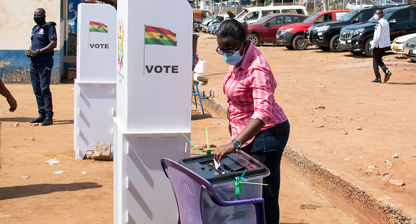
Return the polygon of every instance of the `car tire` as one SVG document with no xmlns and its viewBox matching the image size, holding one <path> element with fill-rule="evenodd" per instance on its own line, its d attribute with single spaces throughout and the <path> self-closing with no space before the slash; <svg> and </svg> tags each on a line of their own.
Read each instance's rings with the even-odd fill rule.
<svg viewBox="0 0 416 224">
<path fill-rule="evenodd" d="M 292 45 L 295 50 L 305 50 L 307 47 L 308 46 L 304 40 L 304 39 L 303 35 L 297 35 L 293 38 Z"/>
<path fill-rule="evenodd" d="M 330 50 L 333 52 L 340 52 L 343 50 L 341 49 L 340 49 L 338 45 L 339 45 L 339 35 L 335 35 L 331 38 L 330 43 Z"/>
<path fill-rule="evenodd" d="M 284 46 L 289 50 L 294 50 L 294 49 L 291 45 L 289 46 Z"/>
<path fill-rule="evenodd" d="M 321 46 L 319 47 L 322 51 L 326 51 L 324 52 L 329 51 L 330 51 L 330 47 L 328 47 Z"/>
<path fill-rule="evenodd" d="M 246 38 L 249 39 L 254 45 L 258 46 L 258 45 L 260 42 L 259 36 L 257 34 L 253 33 L 252 33 Z"/>
<path fill-rule="evenodd" d="M 371 51 L 370 50 L 370 43 L 372 39 L 370 38 L 366 40 L 365 45 L 365 54 L 367 57 L 371 57 L 373 56 L 373 52 Z"/>
</svg>

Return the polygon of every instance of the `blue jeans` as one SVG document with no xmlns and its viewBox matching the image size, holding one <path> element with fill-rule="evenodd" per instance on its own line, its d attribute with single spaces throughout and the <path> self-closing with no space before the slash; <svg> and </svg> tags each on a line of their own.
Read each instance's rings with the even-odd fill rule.
<svg viewBox="0 0 416 224">
<path fill-rule="evenodd" d="M 32 85 L 34 93 L 36 98 L 38 109 L 39 116 L 44 116 L 52 118 L 53 114 L 52 109 L 53 108 L 52 101 L 52 96 L 49 88 L 51 76 L 51 70 L 53 66 L 53 60 L 49 61 L 32 61 L 31 66 L 30 72 Z"/>
<path fill-rule="evenodd" d="M 265 202 L 266 224 L 279 224 L 279 202 L 278 204 L 280 185 L 280 166 L 281 158 L 289 137 L 290 129 L 290 125 L 288 121 L 284 122 L 266 130 L 259 132 L 251 143 L 245 147 L 241 149 L 268 167 L 270 171 L 270 175 L 263 179 L 263 183 L 269 184 L 267 186 L 263 186 L 263 197 Z"/>
</svg>

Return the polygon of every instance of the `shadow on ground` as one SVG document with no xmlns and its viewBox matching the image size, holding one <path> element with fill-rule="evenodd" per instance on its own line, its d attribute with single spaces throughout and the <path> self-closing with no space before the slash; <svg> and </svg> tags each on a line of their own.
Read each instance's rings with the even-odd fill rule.
<svg viewBox="0 0 416 224">
<path fill-rule="evenodd" d="M 205 112 L 205 114 L 200 114 L 192 113 L 191 118 L 191 120 L 200 120 L 209 118 L 213 117 L 211 115 Z"/>
<path fill-rule="evenodd" d="M 22 123 L 29 122 L 36 117 L 11 117 L 9 118 L 0 118 L 0 122 L 20 122 Z M 58 125 L 67 124 L 72 124 L 75 122 L 72 120 L 55 120 L 55 119 L 53 120 L 54 124 Z"/>
<path fill-rule="evenodd" d="M 31 122 L 29 121 L 33 119 L 36 117 L 12 117 L 8 118 L 0 118 L 0 121 L 7 122 Z"/>
<path fill-rule="evenodd" d="M 416 85 L 416 82 L 388 82 L 388 84 L 395 85 Z"/>
<path fill-rule="evenodd" d="M 75 191 L 101 187 L 103 186 L 93 182 L 77 182 L 79 183 L 61 184 L 39 184 L 22 186 L 18 186 L 6 187 L 0 188 L 0 200 L 12 199 L 37 195 L 47 194 L 56 192 L 65 191 Z"/>
</svg>

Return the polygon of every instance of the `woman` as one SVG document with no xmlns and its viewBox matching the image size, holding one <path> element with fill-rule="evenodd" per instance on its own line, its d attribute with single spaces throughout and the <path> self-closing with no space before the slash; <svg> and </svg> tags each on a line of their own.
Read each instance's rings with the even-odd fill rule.
<svg viewBox="0 0 416 224">
<path fill-rule="evenodd" d="M 277 85 L 270 68 L 267 62 L 261 53 L 250 41 L 246 39 L 247 33 L 246 28 L 240 23 L 233 19 L 223 21 L 217 32 L 217 42 L 218 44 L 217 53 L 221 55 L 226 63 L 231 65 L 228 72 L 223 81 L 223 90 L 227 97 L 229 105 L 228 110 L 229 129 L 233 140 L 229 143 L 218 147 L 214 154 L 215 160 L 220 161 L 223 156 L 236 150 L 243 150 L 267 166 L 270 171 L 270 175 L 262 180 L 268 185 L 263 187 L 263 197 L 265 201 L 266 218 L 267 224 L 274 224 L 279 223 L 279 212 L 278 199 L 280 183 L 280 163 L 282 154 L 288 140 L 290 127 L 286 116 L 281 108 L 276 102 L 274 98 L 274 91 Z"/>
</svg>

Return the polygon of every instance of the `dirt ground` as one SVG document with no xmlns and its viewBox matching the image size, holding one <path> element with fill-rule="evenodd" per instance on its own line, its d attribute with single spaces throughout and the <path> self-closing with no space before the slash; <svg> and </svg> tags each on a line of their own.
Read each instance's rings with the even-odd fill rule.
<svg viewBox="0 0 416 224">
<path fill-rule="evenodd" d="M 275 95 L 278 102 L 284 109 L 291 123 L 291 133 L 289 144 L 310 158 L 319 162 L 344 178 L 374 195 L 377 199 L 389 202 L 401 209 L 408 215 L 416 215 L 416 177 L 414 173 L 416 166 L 416 142 L 414 138 L 416 131 L 416 65 L 393 55 L 386 56 L 385 60 L 393 75 L 389 84 L 376 84 L 369 82 L 374 78 L 370 58 L 353 57 L 348 53 L 331 53 L 313 49 L 302 51 L 288 51 L 285 47 L 263 46 L 261 50 L 270 64 L 278 83 Z M 18 101 L 18 110 L 13 113 L 8 112 L 4 98 L 0 98 L 1 146 L 0 151 L 1 166 L 0 173 L 0 223 L 113 223 L 113 162 L 79 161 L 74 159 L 73 144 L 73 84 L 51 85 L 55 112 L 55 125 L 46 127 L 32 126 L 27 122 L 36 116 L 36 107 L 31 85 L 7 85 Z M 301 174 L 287 161 L 282 162 L 281 223 L 355 223 L 354 219 L 337 209 L 303 182 Z M 215 99 L 226 105 L 225 97 L 222 93 L 221 84 L 227 66 L 215 52 L 216 41 L 213 35 L 201 34 L 198 46 L 200 58 L 207 61 L 207 72 L 203 75 L 210 78 L 208 85 L 202 88 L 206 93 L 213 90 Z M 197 145 L 205 144 L 205 125 L 209 130 L 210 142 L 217 145 L 231 141 L 226 129 L 227 120 L 220 117 L 202 117 L 194 109 L 192 119 L 192 142 Z M 59 165 L 50 166 L 44 161 L 55 157 L 60 161 Z M 391 184 L 389 180 L 401 180 L 406 184 L 402 186 Z M 53 174 L 54 171 L 66 171 L 62 174 Z M 396 152 L 400 158 L 391 158 Z"/>
</svg>

